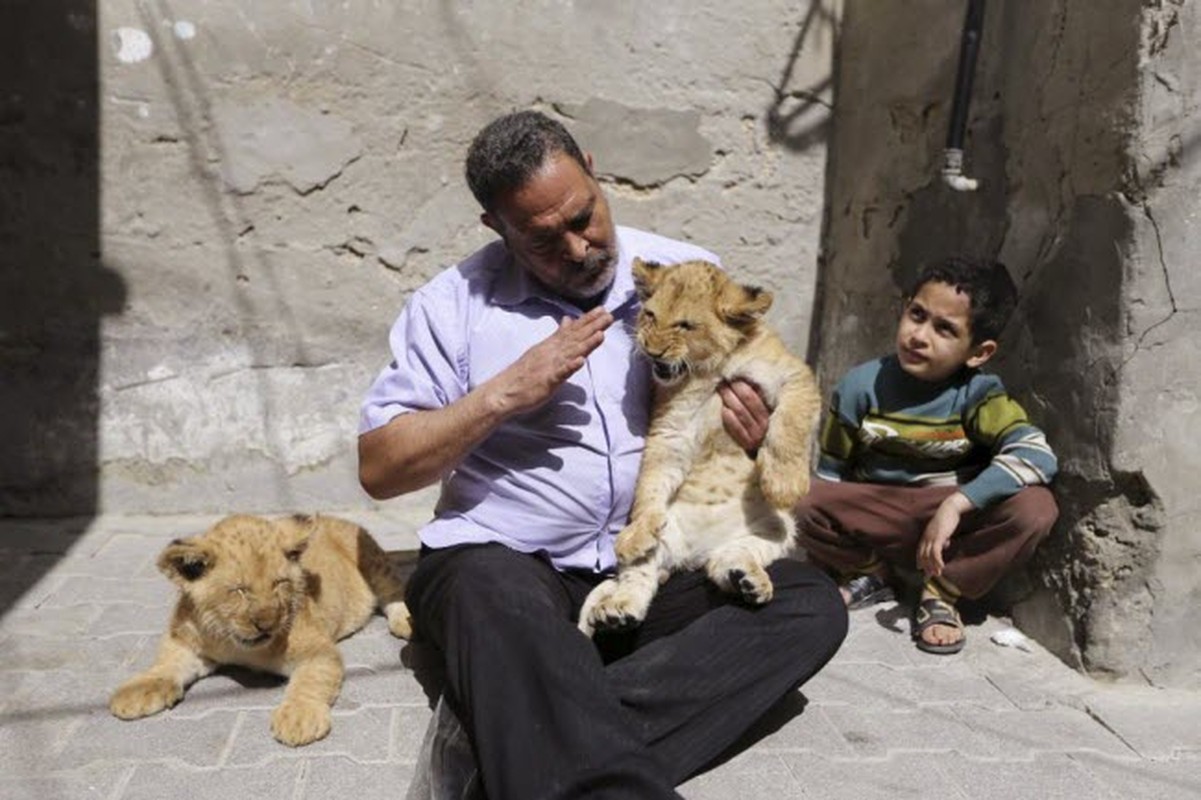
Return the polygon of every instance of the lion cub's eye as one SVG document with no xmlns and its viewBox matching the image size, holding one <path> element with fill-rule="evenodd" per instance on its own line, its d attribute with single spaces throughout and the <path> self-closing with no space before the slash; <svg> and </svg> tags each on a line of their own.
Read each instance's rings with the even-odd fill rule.
<svg viewBox="0 0 1201 800">
<path fill-rule="evenodd" d="M 656 318 L 654 313 L 648 309 L 645 308 L 641 311 L 645 319 L 651 322 L 655 321 Z"/>
<path fill-rule="evenodd" d="M 274 586 L 279 587 L 287 584 L 290 582 L 288 578 L 284 577 L 280 577 L 274 581 Z"/>
<path fill-rule="evenodd" d="M 679 320 L 674 325 L 678 330 L 689 331 L 695 330 L 696 324 L 687 320 Z"/>
<path fill-rule="evenodd" d="M 235 594 L 241 598 L 245 598 L 247 595 L 247 588 L 244 586 L 237 586 L 230 589 L 231 593 Z"/>
</svg>

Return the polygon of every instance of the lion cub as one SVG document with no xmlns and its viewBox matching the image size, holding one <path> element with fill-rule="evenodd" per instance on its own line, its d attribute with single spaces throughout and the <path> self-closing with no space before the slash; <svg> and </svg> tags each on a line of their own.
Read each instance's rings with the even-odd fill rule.
<svg viewBox="0 0 1201 800">
<path fill-rule="evenodd" d="M 633 275 L 642 306 L 636 325 L 637 346 L 651 362 L 655 384 L 652 414 L 629 523 L 614 542 L 619 565 L 617 576 L 598 585 L 584 601 L 578 627 L 590 637 L 597 628 L 623 628 L 642 622 L 660 582 L 670 571 L 703 567 L 715 585 L 756 605 L 770 601 L 774 588 L 764 567 L 792 550 L 796 528 L 791 509 L 808 490 L 811 434 L 821 400 L 812 373 L 761 320 L 773 301 L 769 292 L 735 283 L 717 266 L 699 260 L 668 266 L 634 259 Z M 773 411 L 763 445 L 755 456 L 748 455 L 723 429 L 719 384 L 740 377 L 755 383 Z"/>
<path fill-rule="evenodd" d="M 190 684 L 222 665 L 238 665 L 290 677 L 283 701 L 272 713 L 271 730 L 277 740 L 293 747 L 324 738 L 331 726 L 330 707 L 339 693 L 344 667 L 335 642 L 361 628 L 378 606 L 383 611 L 394 636 L 410 638 L 412 630 L 400 580 L 394 575 L 386 554 L 362 527 L 333 517 L 299 515 L 277 520 L 237 514 L 223 519 L 203 534 L 171 543 L 158 557 L 157 566 L 182 591 L 152 667 L 118 687 L 109 703 L 112 714 L 123 719 L 138 719 L 177 704 Z"/>
</svg>

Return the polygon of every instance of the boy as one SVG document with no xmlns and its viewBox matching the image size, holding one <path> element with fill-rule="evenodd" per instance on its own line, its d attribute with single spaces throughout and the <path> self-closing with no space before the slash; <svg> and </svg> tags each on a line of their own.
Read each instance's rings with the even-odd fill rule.
<svg viewBox="0 0 1201 800">
<path fill-rule="evenodd" d="M 841 576 L 841 590 L 848 607 L 857 608 L 890 598 L 894 569 L 915 566 L 925 577 L 911 632 L 919 649 L 946 655 L 963 649 L 964 629 L 955 607 L 958 597 L 980 598 L 1008 571 L 1026 561 L 1054 523 L 1059 511 L 1047 486 L 1058 466 L 1042 432 L 1030 423 L 1023 409 L 1007 395 L 999 378 L 978 371 L 998 350 L 998 337 L 1016 303 L 1016 291 L 1003 265 L 953 258 L 921 270 L 907 297 L 896 335 L 894 354 L 856 366 L 837 385 L 822 432 L 817 479 L 798 509 L 799 536 L 811 559 Z"/>
</svg>

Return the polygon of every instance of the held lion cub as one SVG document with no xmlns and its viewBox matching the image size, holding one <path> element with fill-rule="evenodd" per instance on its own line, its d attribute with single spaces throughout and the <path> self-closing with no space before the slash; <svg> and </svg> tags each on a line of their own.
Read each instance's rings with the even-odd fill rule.
<svg viewBox="0 0 1201 800">
<path fill-rule="evenodd" d="M 292 747 L 307 744 L 326 736 L 331 726 L 330 707 L 340 691 L 344 667 L 335 642 L 361 628 L 377 607 L 383 610 L 393 635 L 408 639 L 412 632 L 401 581 L 394 575 L 386 554 L 365 530 L 352 523 L 331 517 L 302 515 L 276 520 L 237 514 L 224 519 L 199 536 L 173 541 L 160 555 L 156 565 L 180 590 L 179 600 L 152 667 L 118 687 L 109 703 L 112 714 L 123 719 L 139 719 L 177 704 L 190 684 L 222 665 L 237 665 L 290 677 L 283 701 L 271 715 L 271 730 L 277 740 Z"/>
<path fill-rule="evenodd" d="M 598 585 L 585 600 L 579 617 L 579 629 L 591 636 L 597 629 L 627 628 L 643 621 L 662 577 L 675 570 L 703 567 L 715 585 L 756 605 L 770 601 L 774 588 L 764 567 L 793 550 L 795 530 L 792 508 L 808 490 L 811 434 L 821 400 L 812 373 L 761 320 L 773 301 L 769 292 L 735 283 L 719 268 L 701 260 L 666 266 L 634 259 L 633 273 L 642 308 L 636 327 L 637 346 L 651 362 L 655 383 L 652 414 L 629 523 L 615 541 L 618 575 Z M 755 457 L 743 451 L 723 429 L 718 385 L 738 377 L 754 382 L 773 411 L 764 441 Z"/>
</svg>

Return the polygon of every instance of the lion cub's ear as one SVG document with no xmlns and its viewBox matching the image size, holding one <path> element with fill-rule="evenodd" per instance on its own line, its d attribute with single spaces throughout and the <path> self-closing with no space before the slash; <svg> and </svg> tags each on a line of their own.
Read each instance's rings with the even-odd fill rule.
<svg viewBox="0 0 1201 800">
<path fill-rule="evenodd" d="M 298 562 L 309 544 L 309 538 L 317 524 L 317 518 L 312 515 L 297 514 L 290 517 L 276 520 L 274 524 L 279 533 L 285 556 L 289 561 Z"/>
<path fill-rule="evenodd" d="M 770 308 L 774 299 L 772 293 L 759 287 L 743 285 L 731 281 L 722 289 L 717 302 L 717 313 L 726 323 L 738 328 L 745 328 L 759 320 Z"/>
<path fill-rule="evenodd" d="M 193 539 L 177 539 L 164 549 L 156 561 L 158 569 L 173 582 L 182 587 L 199 579 L 209 572 L 215 562 L 215 554 L 207 547 Z"/>
<path fill-rule="evenodd" d="M 632 262 L 632 275 L 637 295 L 641 301 L 645 301 L 652 296 L 662 276 L 663 270 L 663 265 L 657 262 L 643 260 L 636 256 Z"/>
</svg>

